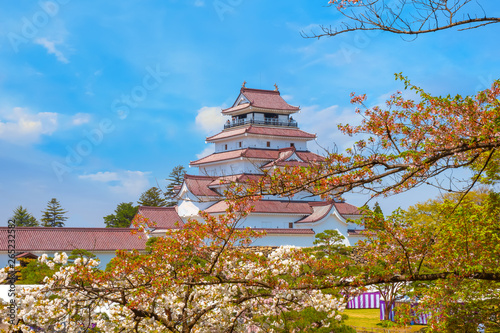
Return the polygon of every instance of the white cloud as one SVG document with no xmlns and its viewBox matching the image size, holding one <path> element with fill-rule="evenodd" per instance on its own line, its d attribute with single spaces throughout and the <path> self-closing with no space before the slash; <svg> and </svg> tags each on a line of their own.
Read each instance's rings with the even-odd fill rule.
<svg viewBox="0 0 500 333">
<path fill-rule="evenodd" d="M 202 0 L 195 0 L 194 5 L 197 7 L 201 7 L 205 6 L 205 2 Z"/>
<path fill-rule="evenodd" d="M 15 107 L 9 112 L 0 113 L 0 140 L 6 141 L 22 145 L 29 144 L 39 141 L 40 137 L 43 135 L 50 135 L 58 128 L 58 114 L 51 112 L 40 112 L 35 114 L 31 113 L 25 108 Z"/>
<path fill-rule="evenodd" d="M 72 118 L 72 124 L 76 126 L 78 126 L 89 122 L 91 118 L 91 115 L 86 113 L 76 113 Z"/>
<path fill-rule="evenodd" d="M 114 172 L 110 172 L 106 171 L 107 172 L 99 172 L 94 174 L 82 175 L 79 176 L 80 179 L 88 179 L 94 181 L 105 182 L 109 182 L 119 180 L 119 178 L 118 173 Z"/>
<path fill-rule="evenodd" d="M 206 147 L 203 151 L 198 154 L 196 154 L 197 158 L 200 159 L 211 154 L 215 152 L 215 146 L 214 144 L 210 144 L 210 145 Z"/>
<path fill-rule="evenodd" d="M 196 117 L 195 122 L 198 128 L 202 129 L 207 135 L 212 133 L 221 131 L 226 120 L 222 115 L 220 107 L 207 107 L 205 106 L 198 110 L 198 114 Z"/>
<path fill-rule="evenodd" d="M 100 172 L 93 174 L 83 175 L 77 176 L 81 179 L 86 179 L 99 182 L 106 183 L 111 191 L 120 194 L 125 194 L 133 197 L 137 197 L 149 187 L 149 181 L 148 179 L 150 172 L 123 170 L 125 171 L 111 172 L 108 171 L 104 172 Z"/>
<path fill-rule="evenodd" d="M 56 48 L 56 44 L 60 44 L 60 42 L 52 41 L 49 40 L 45 38 L 39 38 L 35 40 L 35 44 L 41 45 L 42 46 L 46 49 L 49 54 L 53 54 L 56 56 L 57 60 L 63 63 L 69 63 L 69 61 L 64 55 L 61 51 Z"/>
<path fill-rule="evenodd" d="M 338 124 L 344 124 L 348 123 L 352 125 L 358 125 L 361 121 L 361 117 L 355 113 L 354 108 L 347 108 L 341 109 L 337 104 L 326 108 L 320 109 L 317 105 L 303 107 L 300 113 L 293 116 L 298 122 L 299 127 L 303 130 L 317 135 L 317 143 L 322 147 L 330 151 L 336 147 L 341 151 L 353 145 L 355 141 L 360 140 L 345 135 L 338 130 Z M 314 151 L 313 143 L 308 145 L 310 150 Z"/>
</svg>

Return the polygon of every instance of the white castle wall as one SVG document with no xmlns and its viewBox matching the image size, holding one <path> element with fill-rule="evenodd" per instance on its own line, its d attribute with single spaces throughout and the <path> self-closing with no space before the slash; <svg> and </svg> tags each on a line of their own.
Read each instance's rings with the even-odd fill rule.
<svg viewBox="0 0 500 333">
<path fill-rule="evenodd" d="M 285 139 L 257 137 L 243 137 L 245 138 L 233 139 L 235 138 L 222 141 L 215 142 L 215 152 L 221 152 L 240 149 L 249 148 L 277 149 L 286 148 L 291 146 L 291 143 L 293 143 L 296 149 L 300 151 L 307 151 L 307 142 L 305 141 L 290 139 L 291 138 Z M 270 147 L 267 147 L 267 142 L 270 142 Z M 239 146 L 241 141 L 241 147 Z"/>
<path fill-rule="evenodd" d="M 260 165 L 256 165 L 246 159 L 241 160 L 234 160 L 229 163 L 221 163 L 205 166 L 201 166 L 199 169 L 199 175 L 220 176 L 224 176 L 236 174 L 246 173 L 257 174 L 261 174 Z"/>
</svg>

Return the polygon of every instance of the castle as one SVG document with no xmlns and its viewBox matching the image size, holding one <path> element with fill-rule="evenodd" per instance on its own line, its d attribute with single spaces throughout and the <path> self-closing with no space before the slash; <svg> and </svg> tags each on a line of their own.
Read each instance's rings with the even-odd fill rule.
<svg viewBox="0 0 500 333">
<path fill-rule="evenodd" d="M 190 218 L 199 218 L 199 211 L 203 210 L 211 214 L 223 214 L 227 208 L 222 195 L 230 182 L 242 183 L 257 179 L 266 171 L 270 172 L 284 166 L 305 166 L 323 161 L 323 157 L 308 150 L 307 143 L 317 136 L 301 130 L 292 115 L 300 111 L 299 107 L 290 105 L 282 98 L 278 89 L 272 90 L 250 89 L 243 86 L 233 105 L 229 108 L 222 110 L 222 114 L 229 117 L 221 132 L 206 139 L 207 143 L 215 144 L 215 153 L 190 163 L 190 166 L 199 168 L 199 175 L 186 175 L 177 195 L 178 204 L 173 207 L 140 207 L 138 213 L 155 222 L 156 226 L 149 236 L 163 236 L 168 229 L 181 227 Z M 324 201 L 317 197 L 298 194 L 292 199 L 268 196 L 255 203 L 253 212 L 242 221 L 238 227 L 266 231 L 266 236 L 255 240 L 253 246 L 278 246 L 283 245 L 312 246 L 317 233 L 332 229 L 342 234 L 346 245 L 354 245 L 360 239 L 364 238 L 358 225 L 348 222 L 348 219 L 359 219 L 361 215 L 357 207 L 344 202 Z M 112 258 L 117 249 L 146 251 L 146 234 L 141 238 L 131 234 L 132 228 L 58 228 L 28 227 L 16 229 L 16 247 L 17 257 L 36 257 L 44 253 L 52 255 L 56 252 L 70 252 L 74 249 L 85 249 L 97 255 L 103 266 Z M 8 263 L 8 227 L 0 227 L 0 267 Z"/>
<path fill-rule="evenodd" d="M 292 115 L 300 111 L 299 107 L 288 104 L 282 97 L 277 87 L 273 90 L 251 89 L 244 84 L 232 106 L 222 110 L 222 114 L 228 118 L 221 132 L 207 138 L 206 142 L 215 145 L 215 153 L 192 162 L 190 166 L 199 168 L 199 175 L 186 175 L 177 195 L 178 203 L 175 207 L 164 208 L 150 207 L 140 207 L 138 213 L 156 222 L 156 229 L 152 232 L 152 236 L 161 236 L 168 229 L 176 227 L 175 221 L 185 222 L 188 218 L 198 218 L 200 209 L 211 214 L 223 214 L 228 206 L 223 200 L 223 194 L 229 182 L 243 183 L 257 179 L 266 171 L 272 173 L 273 169 L 289 166 L 306 166 L 310 163 L 321 162 L 324 158 L 308 150 L 307 143 L 315 139 L 316 135 L 301 130 Z M 345 202 L 325 201 L 308 193 L 301 195 L 295 195 L 293 199 L 267 196 L 254 204 L 254 209 L 250 215 L 240 222 L 239 227 L 266 231 L 267 236 L 256 240 L 253 245 L 278 246 L 283 245 L 312 246 L 316 234 L 329 229 L 334 229 L 344 236 L 346 245 L 353 245 L 362 237 L 359 226 L 346 220 L 361 218 L 358 208 Z"/>
</svg>

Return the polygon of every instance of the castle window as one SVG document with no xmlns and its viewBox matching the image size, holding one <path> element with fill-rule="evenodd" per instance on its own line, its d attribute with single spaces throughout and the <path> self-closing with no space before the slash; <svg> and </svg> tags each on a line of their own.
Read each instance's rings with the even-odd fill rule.
<svg viewBox="0 0 500 333">
<path fill-rule="evenodd" d="M 225 144 L 225 150 L 227 150 L 228 146 L 227 148 L 227 144 Z"/>
<path fill-rule="evenodd" d="M 239 142 L 239 146 L 241 149 L 242 146 L 242 142 Z"/>
<path fill-rule="evenodd" d="M 293 228 L 293 222 L 290 222 L 289 224 L 289 228 Z"/>
<path fill-rule="evenodd" d="M 267 147 L 270 147 L 270 141 L 267 141 Z"/>
<path fill-rule="evenodd" d="M 290 143 L 290 147 L 295 147 L 294 144 L 295 143 Z"/>
</svg>

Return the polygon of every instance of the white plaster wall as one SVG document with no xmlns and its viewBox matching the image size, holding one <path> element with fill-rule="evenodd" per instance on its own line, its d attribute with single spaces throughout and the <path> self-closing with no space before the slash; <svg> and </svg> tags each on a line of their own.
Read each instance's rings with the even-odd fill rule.
<svg viewBox="0 0 500 333">
<path fill-rule="evenodd" d="M 115 251 L 111 251 L 103 252 L 94 251 L 88 250 L 99 258 L 100 262 L 100 266 L 103 270 L 113 257 L 115 257 Z M 9 258 L 6 251 L 0 251 L 0 267 L 7 267 Z M 60 251 L 29 251 L 38 256 L 40 256 L 45 253 L 50 257 L 53 257 L 56 252 L 62 252 Z M 65 251 L 69 256 L 72 251 Z M 16 260 L 16 264 L 19 264 L 19 261 Z"/>
<path fill-rule="evenodd" d="M 294 215 L 262 214 L 255 213 L 251 214 L 241 222 L 241 227 L 262 228 L 289 228 L 289 223 L 297 220 L 298 215 Z"/>
<path fill-rule="evenodd" d="M 178 205 L 178 212 L 179 216 L 183 217 L 189 217 L 197 215 L 199 211 L 207 208 L 214 204 L 217 201 L 205 201 L 204 198 L 199 198 L 195 196 L 191 193 L 187 192 L 179 202 Z"/>
<path fill-rule="evenodd" d="M 262 137 L 240 137 L 217 142 L 215 144 L 215 152 L 219 152 L 235 150 L 246 148 L 255 148 L 274 149 L 278 149 L 290 147 L 290 143 L 293 143 L 297 150 L 301 150 L 303 151 L 307 150 L 307 141 L 303 141 L 290 139 L 266 138 Z M 268 140 L 270 143 L 270 147 L 267 147 Z M 239 142 L 241 142 L 243 146 L 239 147 Z M 227 149 L 226 151 L 225 145 L 227 145 Z"/>
<path fill-rule="evenodd" d="M 313 246 L 314 238 L 315 235 L 274 235 L 270 234 L 256 240 L 250 245 L 255 246 L 278 246 L 291 245 L 301 247 L 309 247 Z"/>
<path fill-rule="evenodd" d="M 221 176 L 225 176 L 237 174 L 246 173 L 259 174 L 263 172 L 260 169 L 260 165 L 255 165 L 250 161 L 246 159 L 231 161 L 229 162 L 204 166 L 199 167 L 199 175 Z"/>
</svg>

